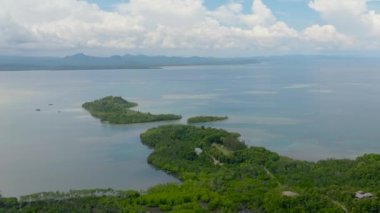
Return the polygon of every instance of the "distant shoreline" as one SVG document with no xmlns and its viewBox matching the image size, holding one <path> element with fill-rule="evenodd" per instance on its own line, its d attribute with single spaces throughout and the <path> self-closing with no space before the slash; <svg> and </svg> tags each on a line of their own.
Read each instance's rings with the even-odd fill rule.
<svg viewBox="0 0 380 213">
<path fill-rule="evenodd" d="M 82 54 L 77 54 L 75 55 L 61 58 L 41 57 L 26 57 L 0 56 L 0 71 L 24 71 L 43 70 L 47 71 L 76 70 L 107 70 L 130 69 L 161 69 L 165 67 L 181 66 L 197 66 L 220 65 L 232 65 L 255 64 L 260 62 L 257 58 L 221 58 L 189 57 L 178 57 L 156 56 L 134 55 L 103 57 L 95 57 Z"/>
</svg>

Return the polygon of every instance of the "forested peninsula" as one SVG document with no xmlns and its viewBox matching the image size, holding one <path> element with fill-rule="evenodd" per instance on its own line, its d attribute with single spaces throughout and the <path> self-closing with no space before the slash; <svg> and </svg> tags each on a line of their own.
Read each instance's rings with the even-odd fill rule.
<svg viewBox="0 0 380 213">
<path fill-rule="evenodd" d="M 54 192 L 50 193 L 41 193 L 25 196 L 18 200 L 14 198 L 0 198 L 0 212 L 156 212 L 344 212 L 371 212 L 376 213 L 380 211 L 380 155 L 374 154 L 369 154 L 359 157 L 355 160 L 324 160 L 317 162 L 309 162 L 290 159 L 260 147 L 249 147 L 239 139 L 239 134 L 219 129 L 181 125 L 166 125 L 150 129 L 140 135 L 142 143 L 150 147 L 153 151 L 147 160 L 150 164 L 173 175 L 181 180 L 180 184 L 165 184 L 154 186 L 145 192 L 104 190 L 93 190 L 71 191 L 67 193 Z"/>
<path fill-rule="evenodd" d="M 190 124 L 202 123 L 211 122 L 227 120 L 229 118 L 226 116 L 196 116 L 188 118 L 187 123 Z"/>
<path fill-rule="evenodd" d="M 103 122 L 107 122 L 113 124 L 124 124 L 143 123 L 160 121 L 179 120 L 183 117 L 181 115 L 169 114 L 155 114 L 147 113 L 136 111 L 130 108 L 136 107 L 138 104 L 133 102 L 129 102 L 121 97 L 108 96 L 91 102 L 86 102 L 81 106 L 85 109 L 94 117 L 99 118 Z"/>
</svg>

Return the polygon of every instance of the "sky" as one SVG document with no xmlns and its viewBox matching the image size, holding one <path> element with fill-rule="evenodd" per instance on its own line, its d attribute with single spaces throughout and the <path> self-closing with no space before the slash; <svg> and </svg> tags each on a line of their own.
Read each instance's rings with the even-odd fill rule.
<svg viewBox="0 0 380 213">
<path fill-rule="evenodd" d="M 78 53 L 101 56 L 131 54 L 196 56 L 221 56 L 225 57 L 267 55 L 306 54 L 349 55 L 380 55 L 380 0 L 374 0 L 16 0 L 0 0 L 0 55 L 62 56 Z"/>
</svg>

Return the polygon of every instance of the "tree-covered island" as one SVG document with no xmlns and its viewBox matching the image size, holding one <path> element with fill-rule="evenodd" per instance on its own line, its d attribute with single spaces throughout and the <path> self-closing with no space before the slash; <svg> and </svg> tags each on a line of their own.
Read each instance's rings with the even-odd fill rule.
<svg viewBox="0 0 380 213">
<path fill-rule="evenodd" d="M 81 106 L 85 109 L 93 116 L 100 119 L 103 122 L 107 122 L 113 124 L 124 124 L 143 123 L 160 121 L 179 120 L 183 117 L 181 115 L 169 114 L 155 114 L 147 113 L 136 111 L 130 108 L 136 107 L 139 104 L 127 101 L 120 97 L 108 96 L 101 99 L 90 102 L 85 103 Z"/>
<path fill-rule="evenodd" d="M 0 212 L 190 212 L 285 212 L 358 212 L 380 212 L 380 155 L 370 154 L 359 157 L 355 160 L 324 160 L 316 162 L 299 161 L 284 157 L 260 147 L 249 147 L 239 139 L 239 134 L 217 129 L 184 125 L 167 125 L 151 129 L 140 135 L 142 143 L 154 150 L 148 158 L 148 162 L 157 168 L 172 174 L 181 180 L 180 184 L 165 184 L 154 186 L 145 192 L 102 190 L 91 190 L 71 191 L 67 193 L 54 192 L 48 193 L 40 193 L 21 197 L 20 200 L 8 198 L 0 199 Z"/>
<path fill-rule="evenodd" d="M 202 123 L 211 122 L 227 120 L 229 118 L 226 116 L 194 116 L 196 117 L 192 117 L 188 118 L 187 123 L 189 124 Z"/>
</svg>

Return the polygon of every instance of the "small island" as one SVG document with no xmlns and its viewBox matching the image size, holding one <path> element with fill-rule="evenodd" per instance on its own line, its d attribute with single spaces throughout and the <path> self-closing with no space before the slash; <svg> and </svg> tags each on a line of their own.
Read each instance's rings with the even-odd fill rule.
<svg viewBox="0 0 380 213">
<path fill-rule="evenodd" d="M 179 120 L 183 117 L 181 115 L 169 114 L 154 114 L 141 112 L 130 109 L 135 107 L 139 104 L 133 102 L 129 102 L 121 97 L 108 96 L 101 99 L 90 102 L 85 103 L 81 106 L 85 109 L 93 116 L 100 119 L 103 122 L 107 122 L 113 124 L 124 124 L 143 123 L 161 121 Z"/>
<path fill-rule="evenodd" d="M 198 123 L 212 122 L 219 121 L 227 120 L 229 118 L 226 116 L 196 116 L 194 117 L 190 117 L 187 121 L 187 123 L 191 124 Z"/>
</svg>

